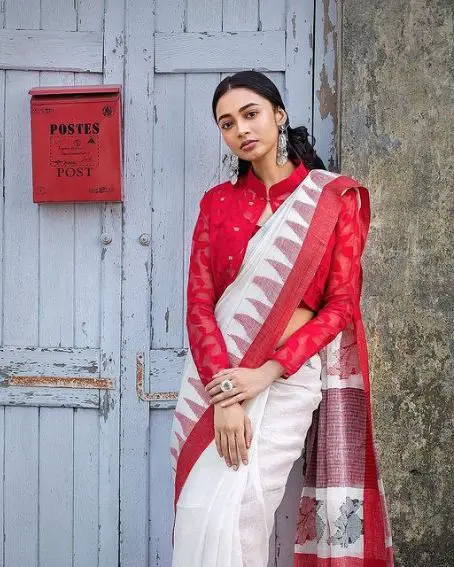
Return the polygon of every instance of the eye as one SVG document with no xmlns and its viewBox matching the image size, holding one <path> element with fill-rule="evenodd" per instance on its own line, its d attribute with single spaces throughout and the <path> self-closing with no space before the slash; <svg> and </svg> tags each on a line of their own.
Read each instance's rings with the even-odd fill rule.
<svg viewBox="0 0 454 567">
<path fill-rule="evenodd" d="M 230 127 L 231 123 L 229 122 L 224 122 L 221 126 L 222 129 L 226 129 L 225 126 Z"/>
<path fill-rule="evenodd" d="M 250 115 L 253 115 L 253 118 L 258 112 L 256 111 L 251 111 L 247 113 L 248 118 Z"/>
</svg>

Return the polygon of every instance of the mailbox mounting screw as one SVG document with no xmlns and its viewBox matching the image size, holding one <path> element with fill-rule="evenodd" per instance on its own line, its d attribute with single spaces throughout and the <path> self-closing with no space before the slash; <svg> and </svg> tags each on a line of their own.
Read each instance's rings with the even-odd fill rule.
<svg viewBox="0 0 454 567">
<path fill-rule="evenodd" d="M 101 236 L 101 242 L 105 245 L 107 245 L 111 243 L 112 241 L 112 237 L 110 234 L 104 233 Z"/>
<path fill-rule="evenodd" d="M 149 234 L 144 233 L 139 236 L 139 242 L 144 246 L 148 246 L 150 245 L 151 239 Z"/>
</svg>

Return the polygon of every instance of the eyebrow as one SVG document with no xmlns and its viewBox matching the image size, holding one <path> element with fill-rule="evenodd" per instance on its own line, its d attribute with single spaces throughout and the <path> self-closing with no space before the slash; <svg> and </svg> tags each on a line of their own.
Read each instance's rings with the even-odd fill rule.
<svg viewBox="0 0 454 567">
<path fill-rule="evenodd" d="M 251 106 L 260 106 L 259 103 L 258 103 L 251 102 L 243 106 L 239 109 L 239 112 L 241 112 Z M 232 115 L 227 113 L 222 115 L 218 118 L 218 122 L 223 118 L 232 116 Z"/>
</svg>

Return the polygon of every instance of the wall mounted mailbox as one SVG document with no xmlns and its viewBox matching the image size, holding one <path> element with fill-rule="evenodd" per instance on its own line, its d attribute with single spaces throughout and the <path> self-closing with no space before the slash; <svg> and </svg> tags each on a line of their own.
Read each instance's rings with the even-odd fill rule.
<svg viewBox="0 0 454 567">
<path fill-rule="evenodd" d="M 64 87 L 38 87 L 30 89 L 31 99 L 31 124 L 33 187 L 33 202 L 122 201 L 121 100 L 121 85 L 85 85 Z"/>
</svg>

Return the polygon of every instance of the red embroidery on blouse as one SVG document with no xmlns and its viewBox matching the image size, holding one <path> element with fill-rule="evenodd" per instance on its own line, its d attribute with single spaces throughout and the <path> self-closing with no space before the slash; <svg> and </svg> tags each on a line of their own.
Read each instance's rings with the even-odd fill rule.
<svg viewBox="0 0 454 567">
<path fill-rule="evenodd" d="M 235 278 L 239 270 L 249 240 L 255 232 L 257 223 L 266 205 L 266 187 L 251 170 L 234 186 L 228 181 L 206 191 L 200 202 L 200 209 L 193 233 L 188 276 L 186 322 L 190 349 L 202 382 L 206 384 L 211 381 L 212 375 L 224 368 L 229 368 L 230 364 L 225 343 L 214 316 L 214 307 L 225 289 Z M 349 190 L 343 197 L 343 204 L 336 229 L 330 239 L 322 261 L 300 304 L 318 312 L 314 318 L 290 336 L 284 344 L 271 356 L 285 368 L 285 376 L 292 374 L 314 354 L 337 335 L 347 324 L 352 315 L 353 298 L 358 285 L 357 281 L 360 262 L 360 237 L 356 195 L 355 190 Z M 285 179 L 269 188 L 270 205 L 274 212 L 307 175 L 308 171 L 302 163 Z"/>
</svg>

